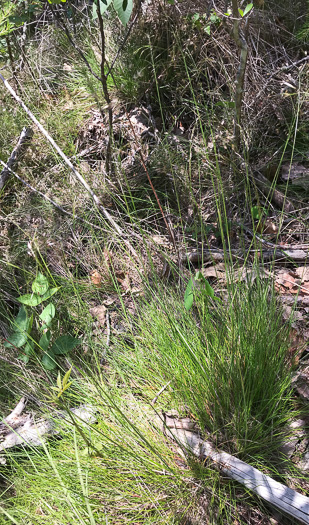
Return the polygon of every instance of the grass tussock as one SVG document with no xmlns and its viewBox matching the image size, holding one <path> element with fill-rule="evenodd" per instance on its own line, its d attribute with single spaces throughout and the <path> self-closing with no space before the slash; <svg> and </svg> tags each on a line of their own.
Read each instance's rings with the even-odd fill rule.
<svg viewBox="0 0 309 525">
<path fill-rule="evenodd" d="M 163 395 L 164 407 L 172 403 L 180 412 L 192 415 L 204 433 L 209 433 L 216 444 L 229 448 L 231 453 L 266 463 L 278 459 L 275 454 L 286 437 L 286 425 L 293 412 L 291 378 L 287 360 L 288 340 L 288 327 L 283 325 L 278 312 L 278 305 L 271 283 L 264 284 L 258 279 L 243 286 L 230 285 L 224 300 L 213 301 L 206 297 L 200 297 L 192 313 L 185 310 L 182 298 L 174 295 L 160 295 L 145 306 L 137 324 L 138 337 L 134 338 L 134 350 L 124 347 L 114 358 L 125 378 L 129 378 L 150 396 L 169 382 L 168 392 Z"/>
</svg>

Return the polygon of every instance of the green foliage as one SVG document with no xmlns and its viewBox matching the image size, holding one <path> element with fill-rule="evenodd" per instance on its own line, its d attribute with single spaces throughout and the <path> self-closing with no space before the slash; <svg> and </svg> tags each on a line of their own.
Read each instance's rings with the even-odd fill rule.
<svg viewBox="0 0 309 525">
<path fill-rule="evenodd" d="M 70 386 L 72 383 L 72 381 L 69 382 L 69 380 L 72 369 L 71 367 L 65 374 L 62 380 L 61 377 L 60 371 L 58 374 L 57 381 L 57 387 L 52 387 L 53 390 L 55 390 L 55 394 L 57 394 L 57 399 L 59 399 Z"/>
<path fill-rule="evenodd" d="M 94 0 L 93 7 L 92 16 L 95 20 L 98 16 L 98 3 L 99 1 L 100 11 L 102 16 L 111 4 L 112 5 L 119 19 L 124 26 L 126 26 L 130 18 L 133 8 L 133 0 Z"/>
<path fill-rule="evenodd" d="M 190 279 L 187 285 L 184 296 L 184 302 L 186 310 L 189 311 L 193 305 L 194 293 L 201 294 L 206 300 L 208 296 L 213 299 L 215 294 L 213 289 L 200 271 L 197 271 L 194 277 Z"/>
<path fill-rule="evenodd" d="M 220 15 L 219 17 L 213 9 L 209 17 L 207 14 L 200 15 L 199 13 L 194 13 L 193 15 L 189 15 L 188 18 L 196 29 L 202 30 L 209 35 L 210 35 L 211 29 L 217 26 L 219 26 L 222 20 L 221 21 Z"/>
<path fill-rule="evenodd" d="M 56 314 L 56 309 L 53 303 L 49 302 L 44 308 L 38 316 L 35 311 L 29 317 L 25 306 L 21 307 L 18 314 L 13 323 L 13 333 L 3 345 L 8 348 L 10 347 L 23 348 L 22 354 L 18 357 L 26 363 L 28 363 L 31 357 L 35 355 L 37 351 L 42 353 L 41 362 L 42 366 L 47 370 L 54 370 L 57 366 L 56 356 L 65 355 L 80 343 L 79 339 L 73 337 L 69 335 L 60 336 L 51 344 L 52 337 L 51 326 Z M 47 278 L 39 272 L 32 284 L 32 294 L 21 295 L 17 300 L 23 304 L 34 308 L 52 297 L 60 288 L 49 288 L 49 283 Z M 38 328 L 40 335 L 38 343 L 36 343 L 35 338 L 31 336 L 34 315 L 36 315 L 38 323 Z"/>
<path fill-rule="evenodd" d="M 185 304 L 176 297 L 164 297 L 159 305 L 156 301 L 143 309 L 141 328 L 135 341 L 134 354 L 127 349 L 115 356 L 115 361 L 128 382 L 132 380 L 146 392 L 158 391 L 162 386 L 170 381 L 170 392 L 165 394 L 167 406 L 186 407 L 189 413 L 194 415 L 202 431 L 206 429 L 220 443 L 232 453 L 249 457 L 251 464 L 255 455 L 259 462 L 263 456 L 265 463 L 275 461 L 274 453 L 285 439 L 288 421 L 293 415 L 291 372 L 287 368 L 288 328 L 282 324 L 277 302 L 270 283 L 263 284 L 262 279 L 237 286 L 232 277 L 225 300 L 214 301 L 213 290 L 209 285 L 195 294 L 194 278 L 190 280 L 186 291 Z M 194 297 L 196 304 L 194 311 L 188 312 Z"/>
<path fill-rule="evenodd" d="M 242 18 L 246 16 L 251 10 L 253 6 L 253 3 L 251 3 L 247 5 L 243 11 L 241 8 L 238 8 L 238 10 Z"/>
</svg>

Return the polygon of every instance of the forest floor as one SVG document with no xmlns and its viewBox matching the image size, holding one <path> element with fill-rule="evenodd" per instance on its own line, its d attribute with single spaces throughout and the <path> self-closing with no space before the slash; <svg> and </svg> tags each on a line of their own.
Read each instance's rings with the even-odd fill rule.
<svg viewBox="0 0 309 525">
<path fill-rule="evenodd" d="M 240 145 L 235 144 L 235 88 L 239 63 L 231 22 L 220 3 L 205 14 L 204 6 L 163 5 L 144 8 L 120 55 L 117 50 L 127 32 L 114 17 L 107 18 L 105 30 L 109 63 L 118 56 L 107 86 L 112 101 L 107 106 L 100 81 L 90 73 L 89 67 L 99 75 L 101 54 L 97 23 L 88 20 L 87 2 L 70 18 L 66 5 L 57 7 L 55 19 L 47 6 L 37 14 L 36 27 L 23 44 L 20 28 L 11 38 L 14 56 L 3 58 L 1 73 L 60 148 L 62 158 L 5 87 L 0 84 L 0 159 L 4 169 L 24 127 L 32 127 L 33 134 L 0 190 L 0 330 L 0 410 L 4 420 L 22 398 L 23 412 L 6 421 L 16 438 L 35 423 L 49 420 L 49 439 L 32 438 L 32 446 L 7 447 L 0 453 L 0 523 L 75 524 L 287 524 L 299 522 L 230 478 L 208 458 L 194 458 L 152 423 L 155 417 L 174 420 L 211 444 L 215 449 L 230 454 L 301 494 L 308 496 L 309 447 L 308 420 L 309 380 L 309 336 L 308 203 L 309 173 L 308 151 L 309 81 L 305 28 L 306 12 L 297 17 L 288 7 L 252 8 L 246 38 L 250 50 L 245 77 Z M 70 411 L 81 407 L 89 412 L 87 422 Z M 8 428 L 0 424 L 0 451 Z M 76 44 L 70 45 L 64 25 Z M 108 117 L 108 108 L 112 115 L 112 130 Z"/>
</svg>

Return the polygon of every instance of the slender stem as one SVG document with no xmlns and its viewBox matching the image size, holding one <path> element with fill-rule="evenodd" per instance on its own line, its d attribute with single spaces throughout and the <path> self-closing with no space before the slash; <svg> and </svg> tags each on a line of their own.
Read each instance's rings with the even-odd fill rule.
<svg viewBox="0 0 309 525">
<path fill-rule="evenodd" d="M 101 79 L 104 96 L 108 106 L 109 130 L 109 134 L 108 141 L 106 149 L 106 170 L 109 174 L 111 170 L 111 148 L 113 133 L 113 113 L 112 106 L 107 84 L 107 75 L 105 75 L 106 53 L 106 47 L 104 25 L 102 14 L 101 11 L 100 0 L 97 5 L 97 11 L 98 15 L 99 25 L 101 40 L 101 62 L 100 66 L 101 74 Z"/>
</svg>

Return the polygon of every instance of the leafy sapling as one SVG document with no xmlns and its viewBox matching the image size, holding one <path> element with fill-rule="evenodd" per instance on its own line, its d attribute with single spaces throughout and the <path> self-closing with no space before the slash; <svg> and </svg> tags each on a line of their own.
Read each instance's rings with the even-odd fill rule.
<svg viewBox="0 0 309 525">
<path fill-rule="evenodd" d="M 65 391 L 69 388 L 73 381 L 69 381 L 70 375 L 72 370 L 72 366 L 65 374 L 61 380 L 61 375 L 60 371 L 58 374 L 57 381 L 57 387 L 50 387 L 55 391 L 56 399 L 58 400 L 62 397 Z"/>
<path fill-rule="evenodd" d="M 189 311 L 193 305 L 194 295 L 196 293 L 202 294 L 203 296 L 211 298 L 217 300 L 220 298 L 216 298 L 214 290 L 206 279 L 200 271 L 197 271 L 194 277 L 190 279 L 187 285 L 184 296 L 184 304 L 187 311 Z"/>
<path fill-rule="evenodd" d="M 80 340 L 69 335 L 64 335 L 57 338 L 52 342 L 52 322 L 56 314 L 56 310 L 55 305 L 49 301 L 40 314 L 38 316 L 35 308 L 51 298 L 59 289 L 58 287 L 50 288 L 47 278 L 39 272 L 32 284 L 32 293 L 20 296 L 18 300 L 22 305 L 17 316 L 12 324 L 13 332 L 4 345 L 6 347 L 14 347 L 22 350 L 22 353 L 17 357 L 27 364 L 32 356 L 35 356 L 37 349 L 41 354 L 41 364 L 47 370 L 54 370 L 57 366 L 56 358 L 60 355 L 65 355 L 80 343 Z M 40 334 L 39 339 L 32 335 L 33 321 L 36 317 L 36 325 Z M 29 318 L 26 306 L 30 307 L 34 310 Z"/>
</svg>

